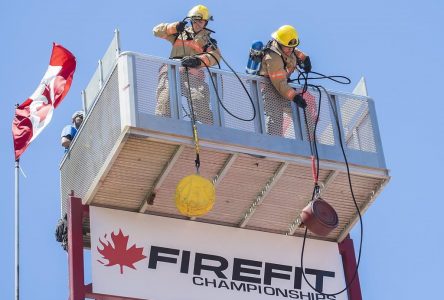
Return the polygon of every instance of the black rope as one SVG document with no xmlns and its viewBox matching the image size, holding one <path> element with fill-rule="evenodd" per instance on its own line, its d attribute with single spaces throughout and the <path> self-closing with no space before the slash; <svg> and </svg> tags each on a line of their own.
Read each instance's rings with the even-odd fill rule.
<svg viewBox="0 0 444 300">
<path fill-rule="evenodd" d="M 320 76 L 321 77 L 311 78 L 306 74 L 302 75 L 304 82 L 303 94 L 307 90 L 308 86 L 317 89 L 319 93 L 319 103 L 313 136 L 313 148 L 311 144 L 310 147 L 311 151 L 316 155 L 317 169 L 317 178 L 319 175 L 319 157 L 317 149 L 316 136 L 316 130 L 319 119 L 322 95 L 321 88 L 326 94 L 333 113 L 338 132 L 339 141 L 347 171 L 347 176 L 351 195 L 359 218 L 360 226 L 360 239 L 357 263 L 351 280 L 347 282 L 345 288 L 335 293 L 327 293 L 320 291 L 309 282 L 305 274 L 304 269 L 303 261 L 308 228 L 305 229 L 301 254 L 301 266 L 303 278 L 310 287 L 316 292 L 326 296 L 335 296 L 349 289 L 349 288 L 356 278 L 361 259 L 363 238 L 364 232 L 363 227 L 362 216 L 354 194 L 351 178 L 348 160 L 345 151 L 342 139 L 341 127 L 340 126 L 338 112 L 327 90 L 323 86 L 308 84 L 308 79 L 329 79 L 338 83 L 345 84 L 350 84 L 350 79 L 344 76 L 328 76 L 314 72 L 310 72 Z M 314 199 L 316 194 L 319 190 L 319 186 L 316 183 L 312 194 L 312 202 Z M 305 108 L 304 110 L 304 115 L 306 126 L 308 131 L 308 123 Z M 300 83 L 301 74 L 295 79 Z M 334 79 L 337 78 L 341 78 L 346 80 L 345 82 Z M 296 80 L 289 80 L 292 82 Z M 310 137 L 310 133 L 308 132 L 309 137 Z"/>
<path fill-rule="evenodd" d="M 352 82 L 351 81 L 348 77 L 344 76 L 336 75 L 330 76 L 315 72 L 312 71 L 308 73 L 314 74 L 319 76 L 317 77 L 308 77 L 308 74 L 306 74 L 302 72 L 300 72 L 297 78 L 288 80 L 288 82 L 293 82 L 298 81 L 296 82 L 300 83 L 300 77 L 303 77 L 305 81 L 310 80 L 328 79 L 337 83 L 342 84 L 349 84 Z M 339 80 L 339 79 L 343 79 L 344 81 Z"/>
<path fill-rule="evenodd" d="M 241 79 L 235 71 L 231 68 L 221 54 L 221 59 L 225 62 L 232 72 L 236 77 L 240 83 L 243 89 L 247 95 L 251 103 L 253 111 L 253 115 L 252 117 L 248 119 L 237 116 L 230 111 L 224 104 L 219 95 L 217 87 L 215 83 L 208 65 L 201 59 L 199 58 L 202 63 L 203 63 L 207 70 L 214 89 L 215 91 L 216 96 L 223 109 L 230 115 L 235 118 L 239 120 L 248 122 L 254 120 L 257 114 L 253 99 L 252 98 Z M 210 53 L 206 53 L 204 54 L 209 54 L 213 56 L 218 63 L 219 68 L 220 70 L 220 65 L 217 59 Z"/>
</svg>

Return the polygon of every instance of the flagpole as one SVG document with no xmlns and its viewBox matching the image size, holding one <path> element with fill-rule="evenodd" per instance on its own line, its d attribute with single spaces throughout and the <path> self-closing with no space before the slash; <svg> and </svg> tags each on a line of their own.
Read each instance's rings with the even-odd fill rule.
<svg viewBox="0 0 444 300">
<path fill-rule="evenodd" d="M 15 300 L 19 300 L 19 160 L 18 158 L 15 162 Z"/>
</svg>

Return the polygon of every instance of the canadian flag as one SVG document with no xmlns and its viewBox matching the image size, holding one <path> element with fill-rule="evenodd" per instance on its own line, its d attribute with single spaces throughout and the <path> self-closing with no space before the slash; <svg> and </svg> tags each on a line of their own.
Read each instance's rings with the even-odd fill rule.
<svg viewBox="0 0 444 300">
<path fill-rule="evenodd" d="M 57 44 L 53 43 L 53 48 L 48 68 L 39 85 L 35 91 L 29 98 L 16 108 L 15 115 L 12 125 L 12 130 L 14 143 L 15 159 L 17 160 L 30 144 L 50 122 L 52 118 L 53 111 L 61 102 L 69 90 L 71 85 L 76 66 L 76 60 L 73 54 L 62 46 Z"/>
</svg>

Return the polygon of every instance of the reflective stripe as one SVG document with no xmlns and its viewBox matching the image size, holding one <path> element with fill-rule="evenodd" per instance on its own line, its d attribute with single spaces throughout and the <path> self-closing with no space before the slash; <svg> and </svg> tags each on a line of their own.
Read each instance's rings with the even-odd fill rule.
<svg viewBox="0 0 444 300">
<path fill-rule="evenodd" d="M 203 49 L 196 41 L 192 40 L 187 40 L 177 39 L 174 44 L 173 47 L 186 47 L 190 48 L 194 50 L 198 53 L 203 52 Z M 182 43 L 183 41 L 183 45 Z"/>
<path fill-rule="evenodd" d="M 269 72 L 269 74 L 268 74 L 271 79 L 282 79 L 287 77 L 287 73 L 284 71 L 277 71 L 275 72 Z"/>
</svg>

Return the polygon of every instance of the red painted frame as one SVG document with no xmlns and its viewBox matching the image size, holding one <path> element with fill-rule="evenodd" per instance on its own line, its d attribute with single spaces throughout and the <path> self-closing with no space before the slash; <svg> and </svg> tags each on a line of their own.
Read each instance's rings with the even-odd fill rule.
<svg viewBox="0 0 444 300">
<path fill-rule="evenodd" d="M 342 242 L 338 244 L 339 251 L 342 257 L 345 279 L 347 283 L 351 281 L 354 275 L 357 263 L 356 264 L 356 259 L 353 242 L 353 241 L 348 234 L 347 236 Z M 348 289 L 348 300 L 362 300 L 362 296 L 361 292 L 359 276 L 357 272 L 356 276 L 351 284 Z"/>
<path fill-rule="evenodd" d="M 84 267 L 83 244 L 83 218 L 89 215 L 89 206 L 83 205 L 81 199 L 70 195 L 68 203 L 68 253 L 69 275 L 69 300 L 84 300 L 85 298 L 101 300 L 141 300 L 143 299 L 130 298 L 118 296 L 100 294 L 92 292 L 92 284 L 84 285 Z"/>
<path fill-rule="evenodd" d="M 143 300 L 141 299 L 131 298 L 94 293 L 92 291 L 92 284 L 84 285 L 84 267 L 83 244 L 83 218 L 89 215 L 89 205 L 83 205 L 81 199 L 76 197 L 72 193 L 68 202 L 68 253 L 69 275 L 69 300 L 83 300 L 86 298 L 100 300 Z M 356 266 L 356 258 L 352 240 L 348 235 L 345 240 L 338 244 L 339 250 L 342 257 L 346 282 L 349 282 L 353 277 Z M 349 300 L 362 300 L 358 273 L 348 291 Z"/>
</svg>

